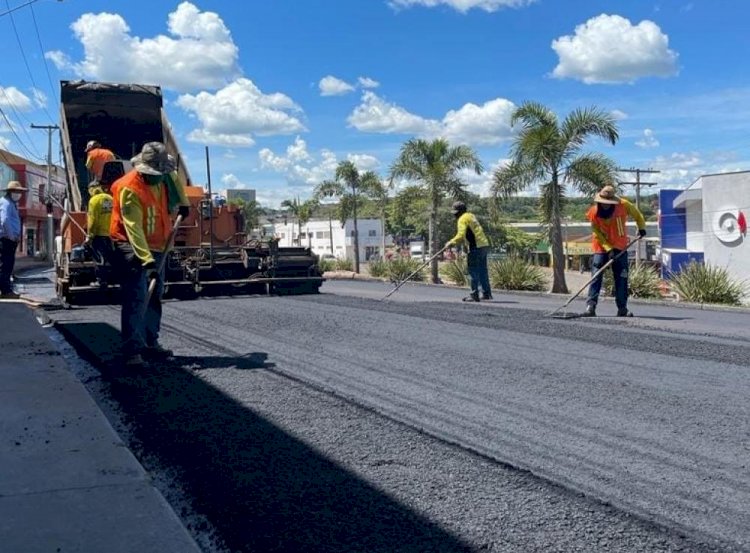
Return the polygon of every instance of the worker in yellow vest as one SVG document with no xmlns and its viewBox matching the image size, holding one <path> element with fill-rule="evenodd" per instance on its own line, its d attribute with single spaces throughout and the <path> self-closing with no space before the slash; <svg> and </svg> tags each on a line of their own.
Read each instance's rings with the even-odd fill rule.
<svg viewBox="0 0 750 553">
<path fill-rule="evenodd" d="M 445 244 L 445 248 L 462 244 L 468 246 L 467 265 L 470 278 L 471 294 L 462 300 L 479 302 L 479 288 L 482 287 L 482 300 L 492 300 L 487 263 L 487 255 L 489 251 L 489 241 L 476 216 L 468 211 L 464 202 L 458 201 L 452 205 L 452 212 L 457 221 L 457 234 Z"/>
<path fill-rule="evenodd" d="M 99 181 L 92 181 L 89 185 L 89 192 L 90 198 L 87 211 L 87 236 L 84 245 L 89 247 L 93 253 L 96 264 L 95 272 L 99 285 L 103 288 L 107 286 L 105 267 L 110 261 L 113 248 L 110 236 L 110 225 L 113 206 L 113 201 L 110 191 L 111 182 Z"/>
<path fill-rule="evenodd" d="M 625 198 L 618 197 L 613 186 L 607 185 L 595 196 L 594 203 L 587 212 L 586 217 L 591 223 L 593 237 L 592 244 L 594 253 L 592 261 L 592 274 L 600 270 L 610 259 L 614 259 L 612 265 L 618 318 L 632 316 L 627 307 L 629 262 L 627 253 L 617 256 L 627 248 L 630 241 L 626 226 L 629 216 L 634 219 L 638 228 L 638 236 L 643 238 L 646 234 L 644 217 L 637 207 Z M 604 275 L 600 274 L 589 286 L 586 310 L 583 315 L 591 317 L 596 316 L 596 309 Z"/>
</svg>

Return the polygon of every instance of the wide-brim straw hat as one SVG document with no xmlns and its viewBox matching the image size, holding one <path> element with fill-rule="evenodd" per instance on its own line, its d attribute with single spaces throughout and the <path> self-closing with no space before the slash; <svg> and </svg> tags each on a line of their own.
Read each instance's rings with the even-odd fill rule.
<svg viewBox="0 0 750 553">
<path fill-rule="evenodd" d="M 9 181 L 8 185 L 4 188 L 4 190 L 9 191 L 15 191 L 22 192 L 27 191 L 27 188 L 23 187 L 18 181 Z"/>
<path fill-rule="evenodd" d="M 594 199 L 595 202 L 604 204 L 615 205 L 620 203 L 620 198 L 616 195 L 616 191 L 614 187 L 610 185 L 606 185 L 596 195 Z"/>
</svg>

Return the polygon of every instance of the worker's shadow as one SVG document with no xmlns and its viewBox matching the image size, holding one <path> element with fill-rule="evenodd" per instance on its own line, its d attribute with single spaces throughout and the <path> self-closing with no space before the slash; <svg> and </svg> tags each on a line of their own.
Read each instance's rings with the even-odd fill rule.
<svg viewBox="0 0 750 553">
<path fill-rule="evenodd" d="M 190 370 L 221 369 L 249 370 L 274 368 L 275 364 L 267 361 L 269 355 L 260 351 L 239 356 L 174 356 L 163 364 Z"/>
<path fill-rule="evenodd" d="M 211 374 L 174 366 L 152 367 L 116 377 L 110 366 L 121 337 L 115 327 L 101 322 L 58 322 L 56 326 L 76 349 L 101 371 L 107 397 L 128 429 L 125 440 L 149 470 L 156 468 L 168 471 L 170 488 L 189 498 L 197 513 L 206 519 L 223 551 L 311 552 L 346 553 L 360 550 L 368 553 L 473 551 L 472 547 L 446 527 L 432 521 L 413 506 L 380 489 L 359 473 L 377 461 L 368 450 L 348 465 L 316 443 L 348 438 L 347 426 L 308 419 L 315 408 L 313 395 L 304 385 L 257 371 Z M 269 366 L 263 353 L 235 356 L 179 357 L 178 362 L 207 368 L 226 367 L 259 368 Z M 312 444 L 294 434 L 311 428 Z M 378 445 L 386 459 L 391 457 L 389 444 Z M 393 475 L 408 477 L 408 467 Z"/>
</svg>

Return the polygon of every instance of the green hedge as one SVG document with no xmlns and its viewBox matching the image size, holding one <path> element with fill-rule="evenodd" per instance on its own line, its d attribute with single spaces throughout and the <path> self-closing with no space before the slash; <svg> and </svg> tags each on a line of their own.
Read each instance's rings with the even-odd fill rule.
<svg viewBox="0 0 750 553">
<path fill-rule="evenodd" d="M 691 261 L 690 263 L 681 267 L 679 273 L 670 275 L 669 279 L 672 290 L 677 293 L 681 301 L 731 305 L 740 305 L 747 292 L 747 281 L 738 281 L 732 278 L 726 269 L 719 267 Z"/>
</svg>

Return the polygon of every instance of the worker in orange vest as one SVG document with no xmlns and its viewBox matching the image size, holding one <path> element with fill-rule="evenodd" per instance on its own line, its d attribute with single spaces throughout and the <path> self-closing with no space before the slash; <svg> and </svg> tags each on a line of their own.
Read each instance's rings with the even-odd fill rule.
<svg viewBox="0 0 750 553">
<path fill-rule="evenodd" d="M 107 149 L 102 147 L 98 141 L 92 140 L 87 143 L 85 150 L 87 156 L 86 161 L 86 166 L 94 180 L 100 180 L 104 166 L 107 162 L 115 160 L 115 156 L 113 152 Z"/>
<path fill-rule="evenodd" d="M 595 197 L 593 206 L 588 210 L 586 217 L 591 223 L 593 237 L 592 244 L 594 253 L 592 261 L 592 274 L 600 270 L 610 259 L 614 259 L 612 264 L 617 312 L 618 317 L 633 316 L 627 307 L 628 293 L 628 276 L 629 266 L 627 253 L 617 257 L 619 253 L 626 249 L 630 241 L 626 225 L 629 217 L 633 218 L 637 224 L 639 237 L 644 237 L 646 234 L 644 217 L 637 207 L 625 198 L 617 197 L 614 186 L 608 185 L 603 187 Z M 596 316 L 596 309 L 604 275 L 600 274 L 589 286 L 586 310 L 583 315 L 591 317 Z"/>
<path fill-rule="evenodd" d="M 159 336 L 162 313 L 163 274 L 158 270 L 171 231 L 169 190 L 165 181 L 166 175 L 172 170 L 165 146 L 157 141 L 144 144 L 141 152 L 131 160 L 134 168 L 115 182 L 112 187 L 113 207 L 110 228 L 110 234 L 115 251 L 112 261 L 121 277 L 121 290 L 122 300 L 121 323 L 123 364 L 127 367 L 142 366 L 144 362 L 165 359 L 173 355 L 159 343 Z M 154 278 L 158 284 L 146 307 L 148 284 Z M 189 206 L 179 205 L 178 212 L 183 218 L 188 216 Z"/>
</svg>

